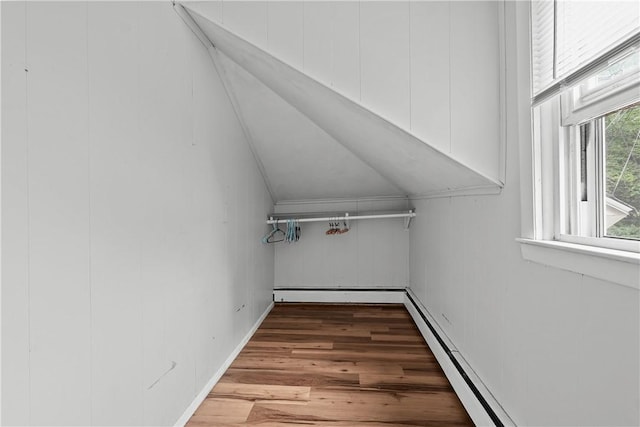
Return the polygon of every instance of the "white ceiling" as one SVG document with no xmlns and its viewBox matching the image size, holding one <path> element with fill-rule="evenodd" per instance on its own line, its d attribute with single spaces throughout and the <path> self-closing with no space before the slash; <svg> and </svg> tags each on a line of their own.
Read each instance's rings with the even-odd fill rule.
<svg viewBox="0 0 640 427">
<path fill-rule="evenodd" d="M 266 86 L 242 68 L 221 54 L 219 61 L 240 107 L 243 120 L 248 129 L 250 142 L 262 164 L 267 179 L 275 200 L 279 201 L 288 200 L 344 198 L 405 195 L 404 191 L 394 185 L 336 141 L 323 130 Z"/>
<path fill-rule="evenodd" d="M 215 47 L 212 56 L 235 101 L 240 118 L 243 122 L 254 151 L 258 158 L 275 201 L 369 197 L 374 196 L 434 195 L 499 189 L 498 182 L 473 170 L 397 125 L 315 80 L 308 75 L 292 67 L 216 23 L 197 3 L 186 7 L 196 25 Z"/>
</svg>

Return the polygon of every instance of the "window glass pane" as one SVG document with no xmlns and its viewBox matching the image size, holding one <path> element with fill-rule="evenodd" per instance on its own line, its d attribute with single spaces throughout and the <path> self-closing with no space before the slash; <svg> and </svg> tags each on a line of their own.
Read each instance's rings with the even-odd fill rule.
<svg viewBox="0 0 640 427">
<path fill-rule="evenodd" d="M 640 239 L 640 118 L 640 103 L 634 106 L 605 115 L 606 183 L 606 236 Z"/>
<path fill-rule="evenodd" d="M 632 49 L 624 56 L 585 81 L 581 88 L 584 96 L 587 96 L 599 89 L 604 88 L 611 90 L 611 86 L 617 82 L 622 82 L 626 79 L 631 78 L 637 78 L 637 73 L 640 68 L 640 51 L 637 47 Z"/>
</svg>

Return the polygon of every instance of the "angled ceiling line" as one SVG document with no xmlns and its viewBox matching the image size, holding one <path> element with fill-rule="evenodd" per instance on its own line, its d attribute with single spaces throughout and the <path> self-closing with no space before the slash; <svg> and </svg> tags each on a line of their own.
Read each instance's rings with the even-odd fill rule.
<svg viewBox="0 0 640 427">
<path fill-rule="evenodd" d="M 355 101 L 341 94 L 294 68 L 207 18 L 187 6 L 187 11 L 195 22 L 220 51 L 259 80 L 334 138 L 338 142 L 409 195 L 441 194 L 451 191 L 458 195 L 467 188 L 476 190 L 480 188 L 494 189 L 503 187 L 500 182 L 470 167 L 449 154 L 443 152 L 406 130 L 396 125 Z"/>
<path fill-rule="evenodd" d="M 182 5 L 174 1 L 173 4 L 174 9 L 180 17 L 186 24 L 204 46 L 222 83 L 227 97 L 231 105 L 239 124 L 243 134 L 262 177 L 272 202 L 275 203 L 277 199 L 263 163 L 257 151 L 255 142 L 252 133 L 247 125 L 236 97 L 227 78 L 223 64 L 219 59 L 217 50 L 212 42 L 202 31 Z"/>
<path fill-rule="evenodd" d="M 218 57 L 219 54 L 213 46 L 208 52 L 217 71 L 221 78 L 226 93 L 241 127 L 243 133 L 262 176 L 270 196 L 273 203 L 277 201 L 276 193 L 260 156 L 258 152 L 253 134 L 250 129 L 243 114 L 242 109 L 232 88 L 226 73 L 226 69 Z"/>
</svg>

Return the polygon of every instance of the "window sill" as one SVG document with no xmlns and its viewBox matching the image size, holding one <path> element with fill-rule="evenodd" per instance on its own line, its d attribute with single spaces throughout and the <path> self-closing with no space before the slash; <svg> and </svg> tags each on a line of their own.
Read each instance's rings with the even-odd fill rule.
<svg viewBox="0 0 640 427">
<path fill-rule="evenodd" d="M 555 241 L 547 241 L 519 238 L 515 239 L 521 244 L 521 253 L 525 260 L 574 272 L 640 290 L 640 254 L 626 251 L 602 248 L 593 246 Z"/>
</svg>

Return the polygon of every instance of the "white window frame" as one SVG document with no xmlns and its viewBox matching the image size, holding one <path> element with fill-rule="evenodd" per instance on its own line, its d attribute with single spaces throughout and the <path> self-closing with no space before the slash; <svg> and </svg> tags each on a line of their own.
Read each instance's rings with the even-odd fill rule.
<svg viewBox="0 0 640 427">
<path fill-rule="evenodd" d="M 588 119 L 601 116 L 622 106 L 620 99 L 629 94 L 629 87 L 638 87 L 638 79 L 629 75 L 622 81 L 611 82 L 618 88 L 605 94 L 593 93 L 580 105 L 567 108 L 566 100 L 563 109 L 560 95 L 548 96 L 534 108 L 529 107 L 531 96 L 531 59 L 519 55 L 518 62 L 520 111 L 519 116 L 520 121 L 522 233 L 522 238 L 517 239 L 521 244 L 522 255 L 527 260 L 575 272 L 633 288 L 640 289 L 640 242 L 603 237 L 591 237 L 577 236 L 567 233 L 571 211 L 570 205 L 561 196 L 560 189 L 569 190 L 568 175 L 576 172 L 571 162 L 572 150 L 571 135 L 572 127 Z M 518 48 L 530 51 L 529 39 L 530 11 L 528 2 L 517 7 Z M 597 67 L 593 67 L 585 72 L 567 78 L 556 86 L 572 87 Z M 622 46 L 616 54 L 620 53 L 630 46 Z"/>
<path fill-rule="evenodd" d="M 558 171 L 553 172 L 558 178 L 560 198 L 557 219 L 554 229 L 554 236 L 556 240 L 572 243 L 583 244 L 639 253 L 640 249 L 640 241 L 630 239 L 614 238 L 604 236 L 606 226 L 605 221 L 605 191 L 603 187 L 605 178 L 605 153 L 603 141 L 603 116 L 632 104 L 640 102 L 640 80 L 628 86 L 623 98 L 618 96 L 618 103 L 614 104 L 604 97 L 603 102 L 592 105 L 592 114 L 597 114 L 597 117 L 590 117 L 585 121 L 571 121 L 566 124 L 561 132 L 565 137 L 560 147 Z M 587 146 L 587 178 L 587 202 L 578 201 L 578 185 L 580 181 L 580 126 L 589 126 L 589 142 Z M 561 97 L 561 104 L 569 103 L 572 97 L 565 93 Z M 580 213 L 581 208 L 586 212 Z"/>
</svg>

